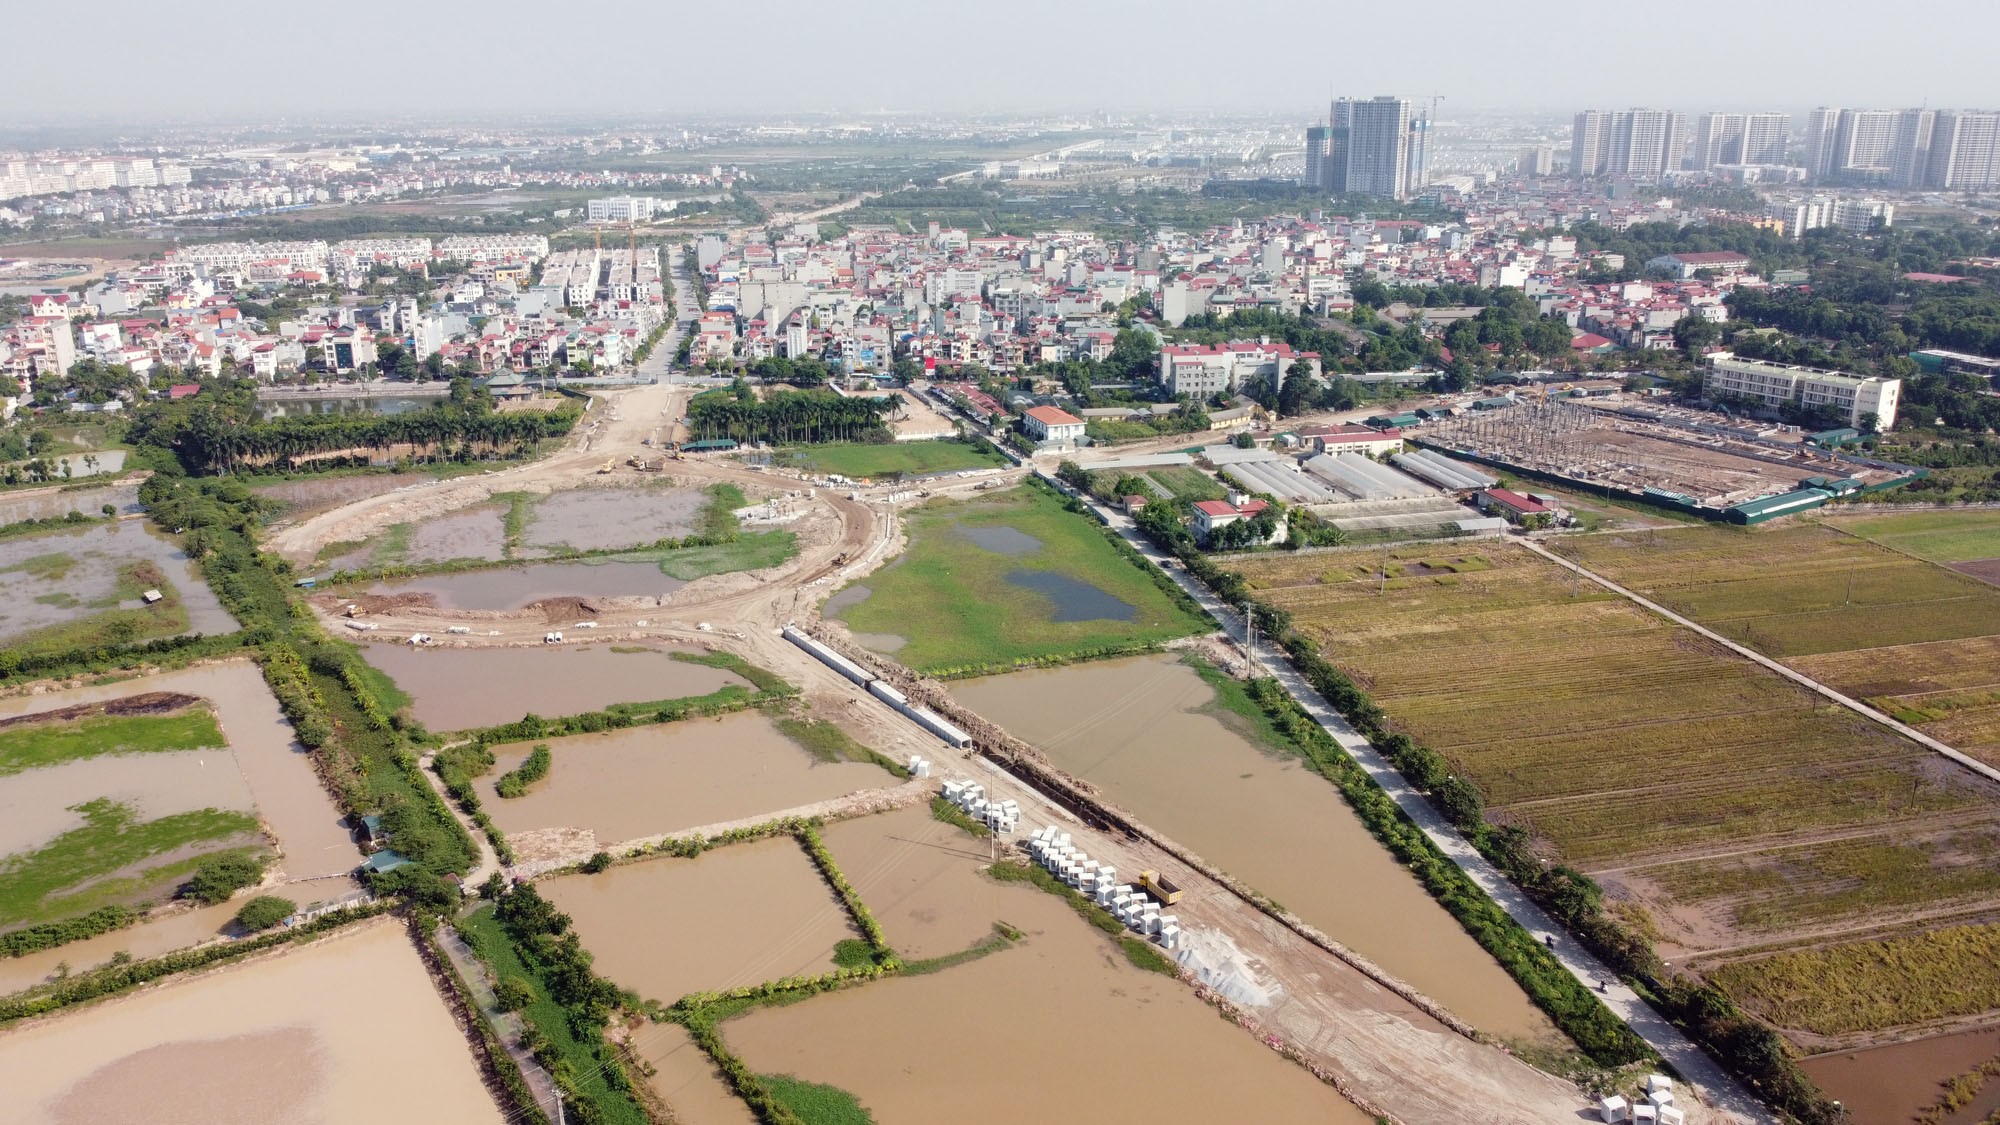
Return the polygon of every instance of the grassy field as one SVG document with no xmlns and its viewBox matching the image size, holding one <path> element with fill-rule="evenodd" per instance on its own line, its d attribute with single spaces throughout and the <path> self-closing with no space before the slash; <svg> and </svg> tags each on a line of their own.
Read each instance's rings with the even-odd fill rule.
<svg viewBox="0 0 2000 1125">
<path fill-rule="evenodd" d="M 875 1120 L 854 1095 L 837 1087 L 804 1081 L 791 1076 L 759 1075 L 758 1079 L 778 1101 L 811 1125 L 873 1125 Z"/>
<path fill-rule="evenodd" d="M 1932 562 L 1955 563 L 2000 556 L 2000 510 L 1935 510 L 1866 517 L 1841 518 L 1828 521 L 1835 527 Z"/>
<path fill-rule="evenodd" d="M 808 446 L 784 450 L 779 455 L 783 462 L 816 472 L 838 474 L 854 478 L 867 478 L 896 473 L 916 475 L 998 467 L 1007 463 L 998 454 L 982 452 L 970 444 L 953 441 L 915 441 L 887 444 L 839 443 Z"/>
<path fill-rule="evenodd" d="M 1190 502 L 1225 498 L 1227 489 L 1212 475 L 1193 468 L 1182 466 L 1169 466 L 1147 470 L 1142 475 L 1161 487 L 1174 499 Z"/>
<path fill-rule="evenodd" d="M 682 548 L 657 555 L 661 571 L 673 578 L 688 581 L 716 574 L 762 569 L 779 565 L 799 553 L 793 532 L 779 528 L 760 532 L 741 534 L 734 541 L 710 546 Z"/>
<path fill-rule="evenodd" d="M 56 722 L 18 727 L 0 731 L 0 777 L 32 769 L 102 755 L 219 748 L 227 746 L 214 715 L 204 707 L 169 716 L 96 716 L 75 722 Z"/>
<path fill-rule="evenodd" d="M 1179 609 L 1146 575 L 1117 554 L 1098 529 L 1041 491 L 1018 489 L 963 502 L 934 502 L 909 512 L 910 547 L 898 562 L 866 578 L 871 596 L 837 614 L 858 632 L 903 635 L 908 643 L 896 653 L 899 660 L 921 671 L 998 665 L 1087 652 L 1108 646 L 1157 642 L 1200 631 L 1203 624 Z M 1014 572 L 1049 572 L 1087 583 L 1134 608 L 1132 620 L 1054 621 L 1059 611 L 1050 597 L 1008 580 Z M 1037 541 L 1033 549 L 1011 555 L 979 546 L 964 530 L 1010 528 Z"/>
<path fill-rule="evenodd" d="M 499 980 L 518 979 L 532 983 L 534 998 L 521 1012 L 526 1021 L 536 1029 L 547 1046 L 544 1050 L 557 1061 L 550 1065 L 567 1069 L 580 1089 L 602 1112 L 601 1120 L 610 1125 L 647 1125 L 650 1119 L 629 1093 L 612 1090 L 605 1080 L 603 1060 L 611 1058 L 611 1049 L 600 1041 L 580 1039 L 573 1030 L 565 1009 L 549 998 L 547 985 L 520 959 L 490 905 L 457 920 L 455 926 Z"/>
<path fill-rule="evenodd" d="M 0 858 L 0 928 L 36 923 L 83 912 L 123 899 L 192 870 L 200 855 L 219 851 L 224 844 L 238 844 L 259 832 L 257 818 L 252 813 L 204 809 L 142 821 L 132 807 L 101 798 L 76 807 L 86 823 L 63 833 L 36 850 Z M 161 864 L 147 863 L 159 857 L 173 857 Z"/>
<path fill-rule="evenodd" d="M 1267 602 L 1292 612 L 1295 625 L 1360 684 L 1403 731 L 1434 748 L 1484 792 L 1492 820 L 1522 825 L 1565 860 L 1599 877 L 1614 896 L 1645 910 L 1654 929 L 1699 966 L 1702 951 L 1807 940 L 1833 930 L 1896 925 L 1920 911 L 1946 918 L 2000 907 L 1998 788 L 1750 663 L 1514 546 L 1460 543 L 1394 549 L 1384 584 L 1376 553 L 1253 557 L 1236 565 Z M 1692 562 L 1658 571 L 1661 584 L 1694 572 Z M 1627 551 L 1646 566 L 1643 543 Z"/>
<path fill-rule="evenodd" d="M 2000 534 L 1999 512 L 1925 512 L 1839 521 L 1842 529 L 1804 522 L 1759 529 L 1711 528 L 1566 539 L 1557 548 L 1565 555 L 1619 582 L 1971 754 L 2000 762 L 2000 649 L 2000 588 L 1912 556 L 1939 558 L 1997 549 L 1982 538 Z M 1890 546 L 1857 537 L 1865 532 Z"/>
<path fill-rule="evenodd" d="M 1728 963 L 1712 970 L 1709 976 L 1757 1013 L 1781 1028 L 1828 1036 L 1845 1035 L 1891 1025 L 1914 1024 L 2000 1009 L 2000 925 L 1979 925 L 1810 949 L 1787 951 L 1760 958 Z"/>
</svg>

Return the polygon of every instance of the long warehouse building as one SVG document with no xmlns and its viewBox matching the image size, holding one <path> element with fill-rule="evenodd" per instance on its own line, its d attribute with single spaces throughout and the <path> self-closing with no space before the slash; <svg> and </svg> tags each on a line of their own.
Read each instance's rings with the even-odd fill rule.
<svg viewBox="0 0 2000 1125">
<path fill-rule="evenodd" d="M 1435 496 L 1437 491 L 1414 478 L 1357 454 L 1322 454 L 1305 461 L 1306 470 L 1357 500 L 1417 499 Z"/>
<path fill-rule="evenodd" d="M 1464 464 L 1453 461 L 1428 450 L 1417 450 L 1393 455 L 1390 460 L 1400 469 L 1441 488 L 1453 491 L 1469 491 L 1494 487 L 1498 483 L 1497 479 L 1479 472 Z"/>
</svg>

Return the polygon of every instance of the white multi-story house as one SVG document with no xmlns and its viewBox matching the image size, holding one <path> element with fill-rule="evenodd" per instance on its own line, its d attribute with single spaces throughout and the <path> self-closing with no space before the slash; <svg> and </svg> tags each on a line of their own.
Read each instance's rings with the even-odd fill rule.
<svg viewBox="0 0 2000 1125">
<path fill-rule="evenodd" d="M 1749 400 L 1769 405 L 1796 405 L 1808 409 L 1824 409 L 1842 416 L 1850 426 L 1859 427 L 1869 419 L 1877 429 L 1887 431 L 1895 424 L 1902 380 L 1847 375 L 1835 372 L 1737 357 L 1729 353 L 1712 354 L 1704 381 L 1704 393 L 1713 398 Z"/>
</svg>

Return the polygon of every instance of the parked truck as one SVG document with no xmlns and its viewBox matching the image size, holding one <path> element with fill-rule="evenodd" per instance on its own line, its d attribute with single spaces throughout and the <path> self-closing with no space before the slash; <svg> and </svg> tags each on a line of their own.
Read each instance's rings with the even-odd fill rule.
<svg viewBox="0 0 2000 1125">
<path fill-rule="evenodd" d="M 1140 873 L 1140 882 L 1147 892 L 1164 905 L 1172 905 L 1180 899 L 1183 891 L 1179 886 L 1156 871 L 1145 870 Z"/>
</svg>

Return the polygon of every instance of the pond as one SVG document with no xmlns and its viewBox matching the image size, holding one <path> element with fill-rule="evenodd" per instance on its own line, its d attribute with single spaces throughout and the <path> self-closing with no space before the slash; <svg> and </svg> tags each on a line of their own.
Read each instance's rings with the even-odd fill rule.
<svg viewBox="0 0 2000 1125">
<path fill-rule="evenodd" d="M 1016 570 L 1008 573 L 1005 578 L 1010 584 L 1039 593 L 1051 599 L 1056 609 L 1049 619 L 1055 623 L 1103 620 L 1133 621 L 1138 614 L 1134 606 L 1089 583 L 1062 573 L 1047 571 Z"/>
<path fill-rule="evenodd" d="M 1510 1037 L 1548 1040 L 1558 1034 L 1519 986 L 1370 834 L 1335 787 L 1293 758 L 1273 755 L 1238 732 L 1238 716 L 1214 709 L 1217 694 L 1193 669 L 1166 655 L 1091 663 L 963 681 L 951 686 L 958 701 L 1041 748 L 1056 765 L 1103 787 L 1109 799 L 1293 911 L 1482 1030 Z"/>
<path fill-rule="evenodd" d="M 781 837 L 714 849 L 694 859 L 657 858 L 616 866 L 600 874 L 565 876 L 536 884 L 544 897 L 573 919 L 576 932 L 596 959 L 596 970 L 617 984 L 669 1005 L 690 991 L 727 989 L 795 975 L 831 971 L 834 944 L 857 936 L 843 907 L 795 839 Z"/>
<path fill-rule="evenodd" d="M 556 717 L 603 709 L 613 703 L 646 702 L 705 695 L 729 684 L 751 686 L 726 670 L 671 659 L 666 650 L 647 648 L 619 653 L 607 645 L 576 645 L 503 648 L 423 648 L 383 643 L 363 644 L 362 655 L 412 697 L 412 715 L 433 731 L 459 730 L 517 721 L 528 713 Z"/>
<path fill-rule="evenodd" d="M 747 711 L 721 717 L 648 724 L 611 731 L 544 740 L 553 749 L 549 775 L 522 797 L 500 798 L 494 790 L 500 776 L 527 756 L 533 743 L 495 747 L 496 767 L 478 783 L 483 807 L 503 831 L 510 834 L 558 828 L 588 830 L 604 845 L 721 823 L 893 784 L 895 779 L 871 763 L 816 763 L 808 752 L 784 736 L 763 713 Z"/>
<path fill-rule="evenodd" d="M 781 1007 L 763 1007 L 722 1025 L 725 1040 L 757 1074 L 786 1074 L 847 1089 L 881 1122 L 1316 1122 L 1325 1125 L 1365 1125 L 1370 1119 L 1338 1093 L 1221 1018 L 1178 981 L 1133 967 L 1054 895 L 1014 885 L 997 898 L 1005 920 L 1027 933 L 1021 942 L 975 961 L 928 975 L 893 977 Z"/>
<path fill-rule="evenodd" d="M 609 597 L 642 596 L 665 598 L 687 583 L 663 574 L 656 562 L 604 561 L 594 562 L 541 563 L 381 582 L 367 588 L 369 595 L 414 594 L 427 595 L 438 608 L 475 611 L 511 611 L 554 597 Z"/>
<path fill-rule="evenodd" d="M 0 642 L 111 610 L 143 608 L 137 587 L 120 591 L 121 571 L 138 562 L 152 563 L 173 587 L 188 618 L 188 632 L 217 636 L 237 631 L 238 626 L 204 582 L 189 559 L 171 539 L 136 519 L 17 537 L 0 543 Z"/>
<path fill-rule="evenodd" d="M 647 488 L 581 488 L 551 494 L 534 502 L 524 538 L 529 545 L 546 548 L 565 547 L 583 551 L 651 544 L 662 539 L 684 537 L 692 533 L 709 498 L 697 489 Z"/>
<path fill-rule="evenodd" d="M 0 1078 L 10 1120 L 67 1123 L 133 1121 L 255 1125 L 281 1118 L 303 1121 L 359 1121 L 381 1118 L 386 1104 L 400 1120 L 500 1123 L 504 1117 L 485 1089 L 465 1039 L 434 988 L 402 922 L 383 918 L 275 955 L 204 974 L 185 975 L 143 992 L 75 1010 L 0 1034 Z"/>
</svg>

